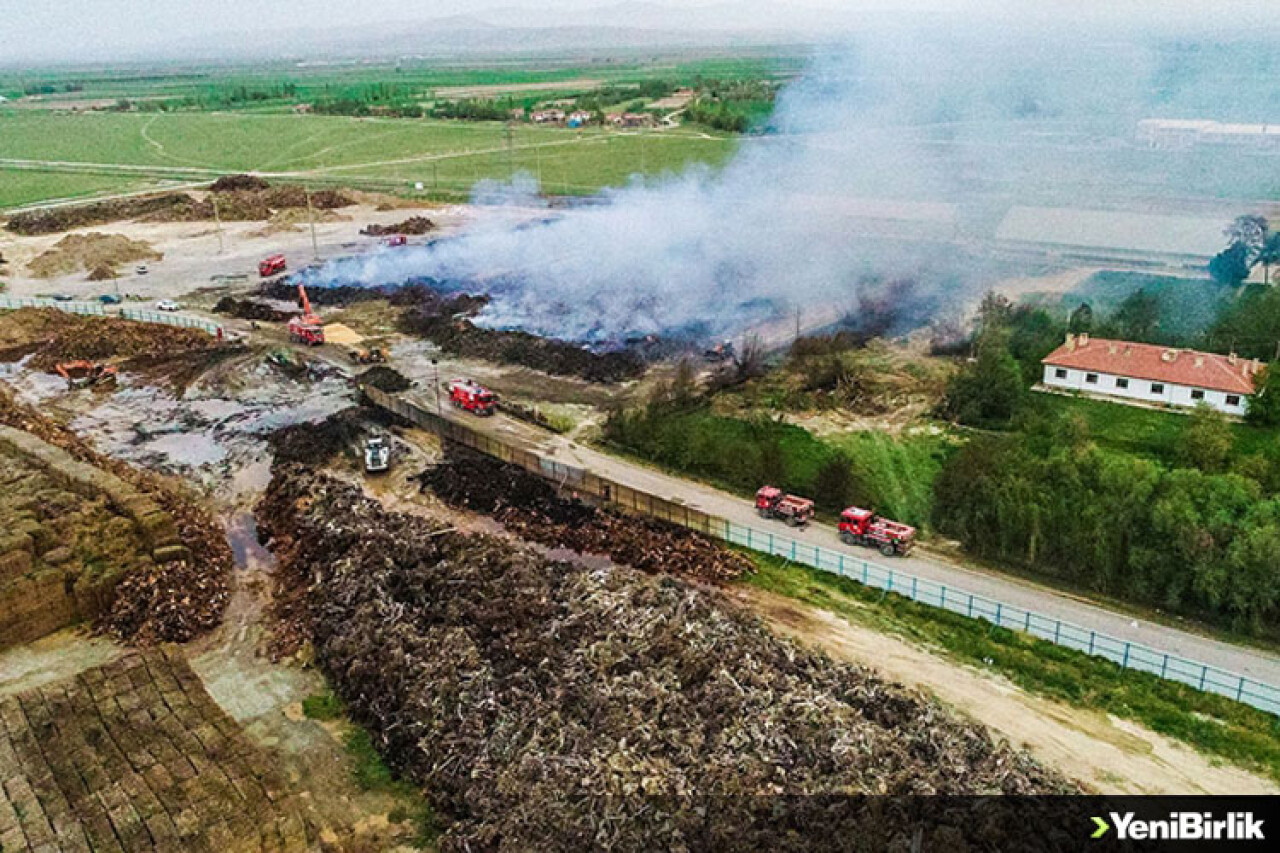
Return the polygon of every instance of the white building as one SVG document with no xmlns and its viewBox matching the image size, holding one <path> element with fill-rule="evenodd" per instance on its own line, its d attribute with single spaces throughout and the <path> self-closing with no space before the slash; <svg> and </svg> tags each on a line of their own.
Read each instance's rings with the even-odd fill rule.
<svg viewBox="0 0 1280 853">
<path fill-rule="evenodd" d="M 1173 149 L 1185 149 L 1199 144 L 1222 145 L 1235 145 L 1267 150 L 1280 149 L 1280 125 L 1266 124 L 1226 123 L 1208 120 L 1144 119 L 1138 123 L 1137 138 L 1140 143 L 1152 148 Z"/>
<path fill-rule="evenodd" d="M 1254 392 L 1254 377 L 1264 365 L 1259 361 L 1148 344 L 1091 338 L 1086 333 L 1076 336 L 1068 335 L 1065 343 L 1044 359 L 1043 384 L 1049 388 L 1066 389 L 1113 399 L 1118 402 L 1135 401 L 1181 407 L 1193 407 L 1203 402 L 1224 413 L 1239 416 L 1245 414 L 1247 398 Z"/>
</svg>

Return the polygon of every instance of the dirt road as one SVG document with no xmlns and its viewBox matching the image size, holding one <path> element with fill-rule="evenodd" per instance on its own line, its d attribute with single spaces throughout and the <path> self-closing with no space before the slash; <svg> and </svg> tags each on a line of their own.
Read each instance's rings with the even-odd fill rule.
<svg viewBox="0 0 1280 853">
<path fill-rule="evenodd" d="M 1264 650 L 1233 644 L 1178 628 L 1135 617 L 1073 595 L 1015 577 L 955 564 L 934 555 L 919 554 L 906 558 L 892 558 L 892 568 L 968 592 L 1076 624 L 1081 627 L 1246 676 L 1274 685 L 1280 685 L 1280 656 Z M 464 423 L 496 436 L 522 443 L 560 461 L 584 468 L 627 485 L 755 529 L 764 529 L 775 523 L 759 520 L 750 501 L 720 490 L 604 453 L 504 416 L 482 419 L 445 410 L 447 416 L 465 419 Z M 832 526 L 814 523 L 801 532 L 779 525 L 775 532 L 862 560 L 884 560 L 868 549 L 842 545 Z M 434 407 L 434 400 L 423 393 L 416 402 L 428 408 Z"/>
<path fill-rule="evenodd" d="M 985 725 L 1010 742 L 1102 794 L 1184 795 L 1195 794 L 1275 795 L 1280 790 L 1272 781 L 1236 767 L 1216 763 L 1186 746 L 1137 725 L 1103 713 L 1079 709 L 1030 695 L 1003 678 L 951 662 L 893 637 L 851 623 L 835 615 L 765 591 L 739 586 L 732 593 L 764 617 L 773 628 L 838 658 L 874 668 L 889 679 L 920 688 Z"/>
</svg>

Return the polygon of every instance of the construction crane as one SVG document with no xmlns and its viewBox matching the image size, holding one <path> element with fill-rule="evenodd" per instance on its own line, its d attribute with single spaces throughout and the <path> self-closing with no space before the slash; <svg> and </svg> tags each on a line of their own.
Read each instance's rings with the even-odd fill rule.
<svg viewBox="0 0 1280 853">
<path fill-rule="evenodd" d="M 325 343 L 324 328 L 320 317 L 314 313 L 303 283 L 298 281 L 299 304 L 303 310 L 302 316 L 292 318 L 288 324 L 288 329 L 291 340 L 309 345 L 321 345 Z"/>
</svg>

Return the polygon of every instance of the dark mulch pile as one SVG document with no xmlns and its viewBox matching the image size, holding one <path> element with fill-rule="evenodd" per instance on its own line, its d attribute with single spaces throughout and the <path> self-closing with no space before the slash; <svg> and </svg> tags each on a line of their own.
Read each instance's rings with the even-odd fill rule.
<svg viewBox="0 0 1280 853">
<path fill-rule="evenodd" d="M 646 367 L 644 360 L 629 350 L 598 353 L 569 342 L 541 337 L 522 331 L 489 329 L 478 326 L 468 320 L 426 309 L 419 308 L 406 311 L 400 322 L 400 331 L 433 341 L 446 353 L 467 358 L 477 358 L 504 364 L 517 364 L 555 375 L 577 377 L 591 382 L 612 383 L 638 378 L 644 374 Z"/>
<path fill-rule="evenodd" d="M 265 303 L 249 299 L 239 300 L 229 296 L 224 296 L 216 303 L 213 309 L 214 313 L 225 314 L 236 318 L 272 322 L 284 322 L 295 316 L 297 312 L 280 311 Z"/>
<path fill-rule="evenodd" d="M 929 850 L 1024 849 L 1026 822 L 975 818 L 972 809 L 942 810 L 920 830 L 918 800 L 849 799 L 862 795 L 1075 793 L 1070 784 L 919 694 L 886 683 L 868 669 L 838 663 L 774 636 L 746 611 L 713 590 L 624 568 L 594 569 L 557 563 L 496 537 L 461 534 L 416 515 L 389 513 L 353 486 L 294 465 L 279 468 L 258 510 L 259 527 L 281 560 L 275 583 L 315 643 L 317 662 L 391 767 L 423 788 L 446 824 L 442 850 L 909 850 Z M 1035 841 L 1042 850 L 1056 827 L 1037 823 Z"/>
<path fill-rule="evenodd" d="M 614 509 L 599 509 L 572 498 L 564 498 L 545 480 L 519 467 L 452 445 L 444 463 L 419 474 L 419 482 L 449 504 L 491 515 L 509 530 L 548 547 L 609 556 L 614 561 L 651 573 L 667 573 L 710 582 L 729 582 L 755 570 L 750 560 L 715 540 L 687 528 L 655 519 L 626 515 Z"/>
</svg>

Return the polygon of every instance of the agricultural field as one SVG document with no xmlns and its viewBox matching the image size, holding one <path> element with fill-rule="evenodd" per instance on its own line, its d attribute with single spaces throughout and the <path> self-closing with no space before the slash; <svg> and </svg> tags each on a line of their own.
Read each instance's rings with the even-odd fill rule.
<svg viewBox="0 0 1280 853">
<path fill-rule="evenodd" d="M 165 114 L 12 112 L 0 115 L 0 160 L 18 160 L 41 166 L 41 171 L 9 169 L 0 161 L 0 209 L 51 199 L 128 190 L 162 179 L 202 180 L 226 172 L 286 173 L 320 183 L 362 185 L 410 192 L 418 182 L 428 191 L 463 193 L 483 178 L 505 179 L 522 170 L 539 177 L 552 192 L 580 194 L 626 183 L 632 175 L 678 172 L 694 164 L 718 165 L 730 156 L 737 144 L 731 136 L 710 131 L 628 131 L 545 129 L 526 126 L 507 127 L 501 123 L 279 115 L 196 113 Z"/>
</svg>

